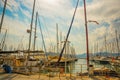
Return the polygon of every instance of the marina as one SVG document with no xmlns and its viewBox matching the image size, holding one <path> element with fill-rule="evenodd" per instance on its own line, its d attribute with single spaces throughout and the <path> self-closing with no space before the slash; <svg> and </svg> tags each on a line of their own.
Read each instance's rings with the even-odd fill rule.
<svg viewBox="0 0 120 80">
<path fill-rule="evenodd" d="M 29 0 L 31 1 L 23 0 L 0 0 L 0 80 L 120 80 L 120 32 L 119 23 L 120 25 L 119 6 L 119 0 L 114 1 L 112 0 L 110 2 L 101 0 L 101 4 L 96 0 L 87 1 L 87 0 L 47 0 Z M 111 9 L 110 7 L 111 5 L 117 5 Z M 94 24 L 88 24 L 90 23 L 96 23 Z M 101 10 L 104 8 L 106 10 Z"/>
<path fill-rule="evenodd" d="M 28 80 L 34 80 L 32 79 L 37 80 L 54 80 L 52 79 L 57 80 L 62 80 L 60 79 L 65 80 L 71 79 L 76 80 L 81 80 L 79 79 L 85 80 L 89 80 L 87 79 L 92 80 L 110 80 L 108 79 L 113 80 L 119 80 L 119 77 L 116 77 L 115 73 L 114 72 L 111 76 L 108 71 L 110 70 L 107 68 L 105 70 L 105 67 L 109 67 L 109 65 L 103 65 L 97 64 L 97 66 L 94 62 L 95 66 L 95 70 L 94 74 L 95 72 L 94 76 L 88 76 L 87 73 L 84 72 L 88 71 L 85 69 L 87 69 L 87 65 L 82 63 L 86 62 L 86 60 L 84 59 L 80 59 L 76 62 L 71 64 L 75 64 L 75 66 L 72 70 L 71 75 L 70 73 L 66 73 L 65 75 L 65 73 L 61 73 L 60 71 L 60 74 L 58 70 L 57 72 L 57 68 L 53 71 L 47 72 L 41 72 L 40 74 L 38 73 L 31 73 L 31 75 L 27 75 L 23 73 L 22 74 L 18 72 L 17 73 L 13 73 L 7 74 L 9 73 L 5 74 L 7 73 L 0 73 L 0 75 L 3 77 L 0 77 L 1 80 L 7 79 L 14 80 L 19 80 L 23 79 Z M 107 70 L 107 71 L 105 74 L 104 71 Z M 81 66 L 82 64 L 82 68 Z M 43 70 L 45 71 L 45 69 Z M 106 74 L 107 72 L 107 76 Z M 82 73 L 84 74 L 81 74 Z"/>
</svg>

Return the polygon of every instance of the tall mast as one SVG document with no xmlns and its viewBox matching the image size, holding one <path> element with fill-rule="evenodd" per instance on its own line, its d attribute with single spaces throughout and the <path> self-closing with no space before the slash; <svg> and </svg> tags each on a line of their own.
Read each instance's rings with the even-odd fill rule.
<svg viewBox="0 0 120 80">
<path fill-rule="evenodd" d="M 30 30 L 29 41 L 28 54 L 28 59 L 30 55 L 30 53 L 31 41 L 32 30 L 33 20 L 34 14 L 35 2 L 37 0 L 34 0 L 33 8 L 32 13 L 32 17 L 30 26 Z"/>
<path fill-rule="evenodd" d="M 87 20 L 86 7 L 86 0 L 84 0 L 84 10 L 85 20 L 85 24 L 86 36 L 86 47 L 87 59 L 87 68 L 89 71 L 89 44 L 88 37 L 88 33 Z"/>
<path fill-rule="evenodd" d="M 58 48 L 59 44 L 59 43 L 58 39 L 59 41 L 58 36 L 58 24 L 56 24 L 56 31 L 57 35 L 56 36 L 57 48 L 57 53 L 58 55 L 59 46 Z"/>
<path fill-rule="evenodd" d="M 35 48 L 36 40 L 36 34 L 37 22 L 38 12 L 36 12 L 36 17 L 35 24 L 35 28 L 34 39 L 34 45 L 33 49 L 35 52 Z"/>
<path fill-rule="evenodd" d="M 107 47 L 106 38 L 106 34 L 105 36 L 105 52 L 107 52 Z"/>
<path fill-rule="evenodd" d="M 62 32 L 60 32 L 60 49 L 59 47 L 60 51 L 62 47 Z"/>
<path fill-rule="evenodd" d="M 79 0 L 78 0 L 76 5 L 75 9 L 71 22 L 68 32 L 66 36 L 65 43 L 64 42 L 63 47 L 60 53 L 60 54 L 59 58 L 57 62 L 59 63 L 62 57 L 62 55 L 66 46 L 66 42 L 68 39 L 72 26 L 75 16 L 76 12 L 78 6 Z"/>
<path fill-rule="evenodd" d="M 3 11 L 1 20 L 0 27 L 0 34 L 1 32 L 3 21 L 6 8 L 7 0 L 5 0 Z"/>
<path fill-rule="evenodd" d="M 116 33 L 116 40 L 117 44 L 118 54 L 119 57 L 119 45 L 117 35 L 117 30 L 115 31 Z"/>
</svg>

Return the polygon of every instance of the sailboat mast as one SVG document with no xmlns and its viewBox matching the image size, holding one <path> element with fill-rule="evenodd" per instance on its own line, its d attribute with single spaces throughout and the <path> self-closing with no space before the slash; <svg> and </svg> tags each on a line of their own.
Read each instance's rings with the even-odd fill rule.
<svg viewBox="0 0 120 80">
<path fill-rule="evenodd" d="M 107 46 L 106 39 L 106 35 L 105 37 L 105 52 L 107 52 Z"/>
<path fill-rule="evenodd" d="M 28 59 L 30 55 L 30 53 L 31 41 L 32 31 L 33 19 L 34 15 L 35 3 L 36 0 L 34 0 L 33 8 L 32 13 L 32 17 L 30 26 L 30 30 L 29 41 L 28 54 Z"/>
<path fill-rule="evenodd" d="M 3 21 L 6 8 L 7 0 L 5 0 L 3 11 L 1 20 L 0 27 L 0 34 L 1 32 Z"/>
<path fill-rule="evenodd" d="M 60 53 L 60 54 L 59 58 L 57 62 L 59 63 L 61 59 L 63 53 L 66 46 L 66 41 L 67 43 L 68 39 L 72 26 L 75 16 L 76 12 L 78 6 L 79 0 L 77 1 L 77 5 L 76 5 L 74 13 L 72 19 L 68 32 L 66 36 L 65 43 L 64 42 L 63 47 Z"/>
<path fill-rule="evenodd" d="M 118 54 L 119 57 L 119 45 L 117 35 L 117 30 L 115 31 L 116 33 L 116 40 L 117 44 Z"/>
<path fill-rule="evenodd" d="M 58 35 L 58 24 L 56 24 L 56 31 L 57 35 L 56 36 L 57 48 L 57 53 L 58 55 L 59 46 Z"/>
<path fill-rule="evenodd" d="M 35 27 L 34 38 L 34 45 L 33 49 L 35 52 L 35 48 L 36 40 L 36 34 L 37 22 L 38 12 L 36 12 L 36 16 Z"/>
<path fill-rule="evenodd" d="M 89 71 L 89 46 L 88 37 L 88 33 L 87 20 L 86 7 L 86 0 L 84 0 L 84 10 L 85 20 L 85 24 L 86 36 L 86 48 L 87 52 L 86 50 L 87 56 L 87 67 Z"/>
<path fill-rule="evenodd" d="M 59 47 L 60 51 L 62 47 L 62 32 L 60 32 L 60 49 Z"/>
</svg>

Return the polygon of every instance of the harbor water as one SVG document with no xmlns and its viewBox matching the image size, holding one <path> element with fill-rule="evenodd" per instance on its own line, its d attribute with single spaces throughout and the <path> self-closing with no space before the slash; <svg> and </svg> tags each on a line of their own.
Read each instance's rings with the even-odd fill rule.
<svg viewBox="0 0 120 80">
<path fill-rule="evenodd" d="M 75 73 L 82 73 L 87 72 L 87 64 L 85 63 L 87 63 L 86 59 L 78 59 L 78 61 L 72 63 L 73 67 L 72 68 L 72 72 Z M 101 68 L 106 68 L 104 67 L 111 69 L 111 68 L 110 64 L 101 64 L 90 61 L 90 64 L 94 66 L 93 67 L 97 69 L 98 67 L 98 69 Z"/>
</svg>

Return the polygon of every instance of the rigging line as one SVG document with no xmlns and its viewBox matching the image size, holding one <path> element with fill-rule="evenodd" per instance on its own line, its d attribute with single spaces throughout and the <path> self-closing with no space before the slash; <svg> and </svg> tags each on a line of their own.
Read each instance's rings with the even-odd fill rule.
<svg viewBox="0 0 120 80">
<path fill-rule="evenodd" d="M 7 0 L 5 0 L 5 1 L 2 14 L 0 25 L 0 34 L 1 32 L 2 26 L 3 24 L 4 16 L 6 9 Z"/>
<path fill-rule="evenodd" d="M 77 1 L 77 5 L 76 5 L 74 13 L 72 19 L 68 32 L 66 37 L 65 42 L 60 54 L 59 58 L 57 62 L 59 63 L 61 59 L 65 46 L 66 48 L 66 43 L 68 39 L 71 29 L 74 19 L 76 11 L 78 6 L 79 0 Z"/>
<path fill-rule="evenodd" d="M 0 44 L 0 48 L 1 48 L 4 41 L 5 33 L 6 35 L 6 29 L 4 34 L 3 32 L 3 35 L 1 36 L 2 38 L 0 40 L 1 40 Z M 3 27 L 2 29 L 4 29 Z M 1 31 L 1 33 L 2 33 L 2 32 Z"/>
<path fill-rule="evenodd" d="M 39 4 L 39 0 L 36 5 L 36 9 L 39 13 L 40 8 Z M 41 43 L 42 44 L 41 46 L 42 50 L 44 47 L 45 46 Z M 39 17 L 41 17 L 40 14 Z M 40 25 L 41 25 L 41 24 L 40 23 Z M 43 30 L 42 29 L 42 31 L 43 31 Z M 44 32 L 45 34 L 45 31 Z M 44 34 L 44 36 L 45 36 L 45 35 Z M 42 43 L 42 40 L 41 41 Z"/>
<path fill-rule="evenodd" d="M 9 4 L 7 3 L 11 2 L 12 4 L 12 1 L 7 1 L 6 5 L 12 8 L 13 7 Z M 6 1 L 2 0 L 3 3 L 6 3 L 4 2 Z"/>
<path fill-rule="evenodd" d="M 49 40 L 51 44 L 52 45 L 53 45 L 52 41 L 50 37 L 50 34 L 47 27 L 46 22 L 44 16 L 42 16 L 43 20 L 45 25 L 44 25 L 46 29 L 46 33 L 48 34 Z"/>
<path fill-rule="evenodd" d="M 21 40 L 20 40 L 18 45 L 17 50 L 20 49 L 21 43 L 22 43 L 24 38 L 26 35 L 24 35 L 26 34 L 22 35 Z"/>
<path fill-rule="evenodd" d="M 45 32 L 45 33 L 49 35 L 45 35 L 49 37 L 50 38 L 48 38 L 51 44 L 52 45 L 53 45 L 52 41 L 50 37 L 50 36 L 46 23 L 44 16 L 41 16 L 43 20 L 45 25 L 43 26 L 46 27 Z M 38 10 L 41 8 L 39 7 L 41 6 L 37 5 L 36 6 Z M 37 2 L 39 5 L 39 1 Z"/>
<path fill-rule="evenodd" d="M 4 39 L 2 45 L 2 51 L 4 46 L 5 46 L 5 42 L 7 34 L 7 29 L 4 36 Z"/>
<path fill-rule="evenodd" d="M 45 33 L 44 36 L 45 38 L 48 37 L 47 32 L 44 25 L 42 20 L 39 18 L 41 21 L 41 25 L 43 26 L 42 29 L 43 33 Z"/>
<path fill-rule="evenodd" d="M 48 59 L 46 51 L 46 48 L 44 39 L 42 30 L 41 25 L 39 18 L 39 13 L 38 15 L 38 21 L 40 30 L 43 43 L 44 50 L 45 52 L 46 57 L 47 61 Z"/>
<path fill-rule="evenodd" d="M 0 45 L 2 45 L 4 39 L 4 35 L 3 35 L 1 40 Z"/>
<path fill-rule="evenodd" d="M 42 27 L 41 30 L 42 30 L 42 34 L 44 34 L 44 38 L 48 37 L 47 36 L 47 33 L 44 27 Z M 41 20 L 41 25 L 44 26 L 42 23 L 42 20 L 39 18 L 39 22 Z M 43 43 L 43 47 L 44 49 L 44 45 Z M 45 39 L 44 42 L 46 41 Z"/>
<path fill-rule="evenodd" d="M 46 28 L 47 29 L 43 28 L 45 33 L 46 34 L 48 34 L 45 36 L 49 37 L 49 32 L 46 26 L 46 23 L 45 25 L 43 24 Z M 40 6 L 37 5 L 37 8 L 40 9 Z M 50 43 L 51 43 L 51 39 L 50 41 L 51 38 L 49 38 Z M 44 18 L 43 21 L 45 22 Z M 43 18 L 43 16 L 40 17 Z M 39 0 L 38 3 L 39 5 Z"/>
</svg>

